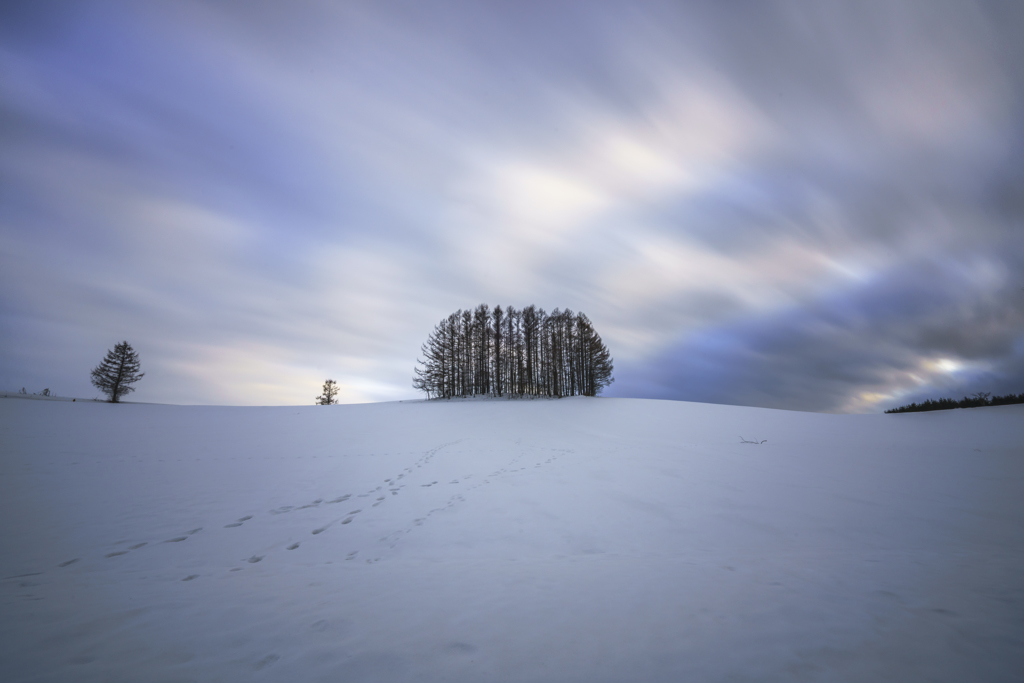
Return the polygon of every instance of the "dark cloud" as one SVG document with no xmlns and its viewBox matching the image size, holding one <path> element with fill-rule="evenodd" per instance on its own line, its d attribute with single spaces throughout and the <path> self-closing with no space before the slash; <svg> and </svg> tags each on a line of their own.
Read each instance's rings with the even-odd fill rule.
<svg viewBox="0 0 1024 683">
<path fill-rule="evenodd" d="M 979 283 L 977 269 L 986 270 L 997 265 L 1020 273 L 1024 254 L 1019 250 L 1008 259 L 998 254 L 987 264 L 943 263 L 907 264 L 855 290 L 826 296 L 808 305 L 767 316 L 760 316 L 697 332 L 664 350 L 655 361 L 629 368 L 624 380 L 615 386 L 615 394 L 817 411 L 857 411 L 906 403 L 939 393 L 964 395 L 978 391 L 1018 393 L 1013 387 L 1024 383 L 1024 295 L 1018 277 Z"/>
</svg>

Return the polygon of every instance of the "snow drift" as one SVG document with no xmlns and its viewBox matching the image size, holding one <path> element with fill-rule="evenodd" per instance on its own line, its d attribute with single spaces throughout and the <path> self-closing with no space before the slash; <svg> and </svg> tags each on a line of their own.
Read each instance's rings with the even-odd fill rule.
<svg viewBox="0 0 1024 683">
<path fill-rule="evenodd" d="M 335 406 L 245 408 L 0 400 L 0 601 L 0 679 L 7 681 L 792 681 L 1019 681 L 1024 658 L 1024 406 L 900 415 L 839 416 L 663 401 L 576 398 L 560 400 L 415 402 Z"/>
</svg>

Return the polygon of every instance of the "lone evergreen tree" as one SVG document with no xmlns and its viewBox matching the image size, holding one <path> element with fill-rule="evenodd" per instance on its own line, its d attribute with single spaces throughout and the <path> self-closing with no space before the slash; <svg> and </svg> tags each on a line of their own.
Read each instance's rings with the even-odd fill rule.
<svg viewBox="0 0 1024 683">
<path fill-rule="evenodd" d="M 110 402 L 117 403 L 123 396 L 135 390 L 131 385 L 143 378 L 144 374 L 139 372 L 140 366 L 138 355 L 126 340 L 114 346 L 114 350 L 108 350 L 105 358 L 91 373 L 91 383 L 108 396 Z"/>
<path fill-rule="evenodd" d="M 327 379 L 323 386 L 322 395 L 315 398 L 316 402 L 316 405 L 333 405 L 338 403 L 336 396 L 337 396 L 339 390 L 336 382 L 332 379 Z"/>
</svg>

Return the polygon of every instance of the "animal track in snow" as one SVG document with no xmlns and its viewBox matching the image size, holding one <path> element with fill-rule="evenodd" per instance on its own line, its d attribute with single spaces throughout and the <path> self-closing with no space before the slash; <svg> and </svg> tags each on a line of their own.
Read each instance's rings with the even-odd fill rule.
<svg viewBox="0 0 1024 683">
<path fill-rule="evenodd" d="M 249 558 L 248 558 L 247 562 L 252 564 L 260 562 L 264 557 L 265 556 L 260 556 L 254 555 Z"/>
<path fill-rule="evenodd" d="M 118 556 L 125 555 L 129 552 L 127 551 L 114 551 L 116 552 L 109 553 L 105 555 L 106 558 L 110 558 Z"/>
<path fill-rule="evenodd" d="M 81 559 L 79 558 L 76 558 L 60 563 L 57 566 L 61 568 L 66 567 L 79 561 Z"/>
<path fill-rule="evenodd" d="M 199 575 L 193 574 L 182 579 L 182 582 L 186 582 L 191 581 L 199 577 Z"/>
<path fill-rule="evenodd" d="M 135 550 L 147 545 L 147 542 L 142 542 L 137 544 L 136 544 L 129 547 L 129 550 Z"/>
<path fill-rule="evenodd" d="M 293 550 L 297 549 L 300 545 L 299 541 L 287 546 L 286 550 Z"/>
<path fill-rule="evenodd" d="M 233 523 L 230 523 L 226 525 L 224 525 L 224 528 L 233 528 L 242 526 L 242 522 L 237 522 Z"/>
<path fill-rule="evenodd" d="M 317 535 L 325 531 L 328 528 L 325 526 L 320 528 L 312 530 L 312 535 Z"/>
<path fill-rule="evenodd" d="M 176 537 L 168 540 L 164 542 L 166 543 L 174 543 L 181 542 L 187 540 L 188 536 L 179 536 L 181 537 Z"/>
</svg>

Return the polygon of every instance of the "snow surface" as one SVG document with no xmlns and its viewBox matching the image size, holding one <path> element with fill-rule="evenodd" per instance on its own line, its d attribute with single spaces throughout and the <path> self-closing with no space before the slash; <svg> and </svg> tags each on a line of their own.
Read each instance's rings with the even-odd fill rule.
<svg viewBox="0 0 1024 683">
<path fill-rule="evenodd" d="M 334 406 L 243 408 L 0 400 L 0 681 L 1020 681 L 1024 667 L 1024 405 L 899 415 L 828 415 L 664 401 L 577 398 L 554 401 L 411 402 Z"/>
</svg>

